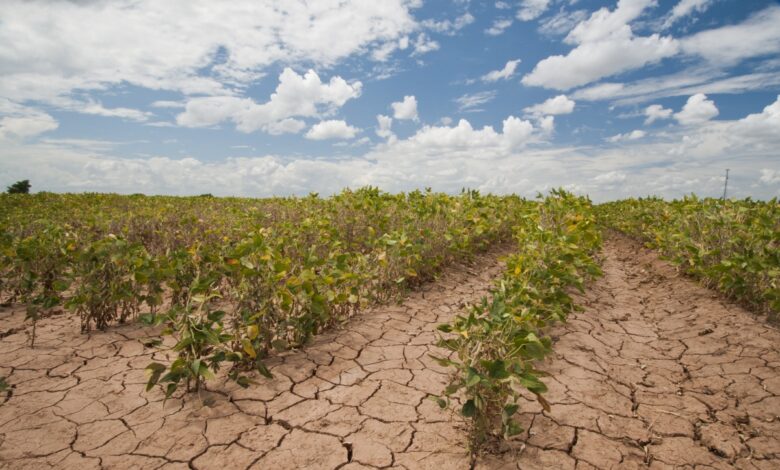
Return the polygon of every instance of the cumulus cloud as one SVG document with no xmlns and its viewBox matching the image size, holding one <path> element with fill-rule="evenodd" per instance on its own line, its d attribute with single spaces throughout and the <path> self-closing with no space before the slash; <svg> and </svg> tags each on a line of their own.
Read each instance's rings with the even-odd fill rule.
<svg viewBox="0 0 780 470">
<path fill-rule="evenodd" d="M 539 140 L 538 131 L 531 122 L 510 115 L 502 123 L 501 131 L 497 132 L 492 126 L 485 126 L 480 129 L 474 128 L 468 120 L 462 118 L 455 126 L 424 126 L 413 135 L 406 139 L 399 139 L 380 146 L 368 154 L 367 157 L 390 163 L 399 161 L 399 156 L 405 155 L 415 159 L 420 166 L 425 167 L 427 161 L 437 161 L 441 159 L 452 161 L 453 158 L 474 159 L 487 159 L 505 156 Z"/>
<path fill-rule="evenodd" d="M 603 184 L 612 184 L 621 183 L 625 181 L 627 176 L 625 173 L 618 171 L 611 171 L 595 176 L 593 179 L 595 182 Z"/>
<path fill-rule="evenodd" d="M 179 194 L 196 194 L 204 192 L 261 196 L 288 194 L 306 194 L 314 190 L 327 195 L 344 188 L 373 184 L 390 191 L 409 190 L 431 183 L 439 190 L 454 192 L 465 186 L 481 189 L 514 188 L 527 183 L 524 174 L 532 163 L 519 170 L 511 170 L 517 165 L 516 154 L 539 140 L 538 134 L 531 122 L 510 116 L 502 122 L 499 132 L 490 126 L 475 128 L 465 119 L 452 126 L 425 126 L 407 139 L 391 139 L 358 157 L 329 160 L 300 157 L 293 159 L 271 155 L 224 159 L 219 161 L 207 162 L 192 158 L 149 157 L 125 159 L 102 153 L 77 152 L 59 145 L 39 145 L 35 147 L 0 147 L 0 174 L 7 178 L 20 178 L 19 161 L 41 169 L 37 175 L 38 187 L 59 191 L 76 190 L 107 191 L 125 193 L 140 192 Z M 529 195 L 542 187 L 528 187 Z"/>
<path fill-rule="evenodd" d="M 417 100 L 415 96 L 411 95 L 406 95 L 402 101 L 398 102 L 393 102 L 391 105 L 394 114 L 393 117 L 400 120 L 418 120 Z"/>
<path fill-rule="evenodd" d="M 449 35 L 453 35 L 462 29 L 475 21 L 474 16 L 467 12 L 453 20 L 444 20 L 440 21 L 430 20 L 426 20 L 422 22 L 422 26 L 435 32 Z"/>
<path fill-rule="evenodd" d="M 771 169 L 761 169 L 761 174 L 759 180 L 763 184 L 771 185 L 774 184 L 780 184 L 780 171 Z"/>
<path fill-rule="evenodd" d="M 0 117 L 0 140 L 9 139 L 23 139 L 35 136 L 58 128 L 59 124 L 53 117 L 45 113 L 31 111 L 23 115 Z"/>
<path fill-rule="evenodd" d="M 554 130 L 555 122 L 555 118 L 551 114 L 547 116 L 543 116 L 537 117 L 537 122 L 540 129 L 545 135 L 550 135 Z"/>
<path fill-rule="evenodd" d="M 289 132 L 299 132 L 304 127 L 303 122 L 292 118 L 297 117 L 315 117 L 339 108 L 347 101 L 360 95 L 362 87 L 360 82 L 349 83 L 340 77 L 332 77 L 329 82 L 323 83 L 318 75 L 312 69 L 302 76 L 289 68 L 285 68 L 279 77 L 279 83 L 275 91 L 267 102 L 259 104 L 250 98 L 241 98 L 233 96 L 213 96 L 192 98 L 187 101 L 184 111 L 177 116 L 176 120 L 179 125 L 190 127 L 203 127 L 216 125 L 227 120 L 234 122 L 237 130 L 247 133 L 262 130 L 274 134 Z"/>
<path fill-rule="evenodd" d="M 376 133 L 379 137 L 387 139 L 392 137 L 394 135 L 391 129 L 393 120 L 391 117 L 383 115 L 376 115 L 378 125 L 376 129 Z"/>
<path fill-rule="evenodd" d="M 360 156 L 344 156 L 334 159 L 264 155 L 208 161 L 163 156 L 123 158 L 113 155 L 110 146 L 82 148 L 54 141 L 22 144 L 12 139 L 0 147 L 0 175 L 9 182 L 29 177 L 30 167 L 35 169 L 35 184 L 39 189 L 58 191 L 106 191 L 126 193 L 200 194 L 261 196 L 318 193 L 325 195 L 350 187 L 373 185 L 389 191 L 409 190 L 426 186 L 455 193 L 466 187 L 499 193 L 515 193 L 530 197 L 553 188 L 562 186 L 591 196 L 597 201 L 621 197 L 655 194 L 666 197 L 679 197 L 692 191 L 702 195 L 719 195 L 722 191 L 721 168 L 732 168 L 730 190 L 735 197 L 771 197 L 780 195 L 780 182 L 773 167 L 780 141 L 780 102 L 779 98 L 761 111 L 736 120 L 708 121 L 698 126 L 670 129 L 652 139 L 627 140 L 621 143 L 572 147 L 548 145 L 542 126 L 511 116 L 502 123 L 500 132 L 489 126 L 475 128 L 466 120 L 451 126 L 425 126 L 407 139 L 391 139 L 368 150 Z"/>
<path fill-rule="evenodd" d="M 306 133 L 305 138 L 312 140 L 345 139 L 352 139 L 359 131 L 359 129 L 349 125 L 343 120 L 326 120 L 313 125 L 310 130 Z"/>
<path fill-rule="evenodd" d="M 565 95 L 558 95 L 543 102 L 529 107 L 524 108 L 524 112 L 533 115 L 563 115 L 572 113 L 575 107 L 575 101 L 570 99 Z"/>
<path fill-rule="evenodd" d="M 24 0 L 7 0 L 0 3 L 0 69 L 0 95 L 20 100 L 52 101 L 75 90 L 99 90 L 111 85 L 125 83 L 150 89 L 180 91 L 187 94 L 224 94 L 233 84 L 246 85 L 261 76 L 264 68 L 276 62 L 287 64 L 309 63 L 328 66 L 352 55 L 366 53 L 371 46 L 397 41 L 419 28 L 410 10 L 418 5 L 415 0 L 390 0 L 368 4 L 360 0 L 329 2 L 250 0 L 215 3 L 208 0 L 165 2 L 146 0 L 29 2 Z M 205 67 L 213 72 L 206 77 L 201 73 Z"/>
<path fill-rule="evenodd" d="M 302 120 L 290 118 L 286 118 L 279 121 L 273 122 L 262 126 L 262 129 L 269 134 L 273 135 L 290 134 L 296 134 L 303 130 L 306 126 L 306 123 Z"/>
<path fill-rule="evenodd" d="M 508 18 L 499 18 L 494 21 L 490 28 L 485 29 L 485 34 L 492 36 L 497 36 L 502 34 L 513 24 L 513 20 Z"/>
<path fill-rule="evenodd" d="M 777 72 L 778 60 L 771 58 L 780 53 L 780 33 L 776 26 L 780 20 L 780 7 L 772 6 L 753 14 L 741 23 L 706 30 L 674 41 L 679 47 L 680 57 L 686 59 L 687 67 L 681 71 L 665 75 L 643 78 L 630 83 L 601 83 L 576 91 L 573 95 L 577 99 L 596 100 L 610 99 L 621 105 L 638 103 L 669 96 L 686 96 L 698 93 L 712 94 L 719 93 L 741 93 L 753 90 L 771 89 L 780 85 L 780 76 Z M 734 71 L 733 66 L 746 60 L 770 58 L 757 65 L 751 65 L 748 72 Z"/>
<path fill-rule="evenodd" d="M 640 139 L 646 136 L 646 132 L 641 130 L 634 130 L 628 133 L 614 135 L 606 139 L 608 142 L 613 143 L 636 140 Z"/>
<path fill-rule="evenodd" d="M 437 41 L 433 40 L 425 33 L 420 33 L 417 37 L 413 44 L 413 51 L 412 56 L 419 56 L 437 50 L 441 47 Z"/>
<path fill-rule="evenodd" d="M 522 82 L 526 85 L 566 90 L 593 82 L 603 78 L 645 66 L 678 54 L 679 44 L 674 38 L 661 36 L 656 34 L 646 37 L 635 37 L 629 23 L 638 17 L 648 7 L 654 5 L 654 0 L 620 0 L 615 10 L 601 9 L 595 12 L 586 20 L 579 23 L 566 37 L 565 42 L 577 46 L 566 55 L 554 55 L 540 61 L 531 72 L 523 77 Z"/>
<path fill-rule="evenodd" d="M 649 125 L 658 120 L 668 119 L 672 117 L 673 110 L 665 108 L 662 105 L 654 104 L 647 107 L 644 111 L 644 115 L 647 117 L 645 121 L 645 125 Z"/>
<path fill-rule="evenodd" d="M 499 80 L 505 80 L 511 78 L 514 74 L 516 70 L 517 66 L 521 61 L 519 58 L 514 60 L 509 60 L 501 70 L 494 70 L 482 76 L 481 79 L 484 82 L 495 82 Z"/>
<path fill-rule="evenodd" d="M 376 61 L 383 62 L 387 61 L 396 50 L 404 50 L 409 47 L 410 41 L 408 36 L 404 36 L 396 41 L 388 41 L 378 46 L 372 53 L 372 58 Z"/>
<path fill-rule="evenodd" d="M 546 11 L 552 0 L 521 0 L 520 4 L 520 8 L 517 13 L 517 18 L 523 21 L 530 21 L 535 19 L 542 15 Z"/>
<path fill-rule="evenodd" d="M 714 102 L 708 99 L 706 95 L 700 93 L 689 97 L 686 103 L 679 113 L 674 114 L 675 119 L 681 124 L 686 125 L 691 125 L 700 124 L 708 121 L 717 116 L 719 112 Z"/>
<path fill-rule="evenodd" d="M 765 107 L 761 113 L 751 114 L 735 122 L 732 127 L 732 131 L 734 134 L 760 142 L 764 142 L 768 148 L 774 145 L 780 144 L 780 95 L 778 95 L 775 102 Z"/>
</svg>

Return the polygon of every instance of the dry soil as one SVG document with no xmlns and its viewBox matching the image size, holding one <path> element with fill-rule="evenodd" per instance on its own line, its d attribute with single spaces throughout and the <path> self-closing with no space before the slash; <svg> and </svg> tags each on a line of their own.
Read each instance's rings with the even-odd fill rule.
<svg viewBox="0 0 780 470">
<path fill-rule="evenodd" d="M 154 330 L 131 324 L 81 336 L 76 318 L 64 313 L 40 321 L 35 351 L 26 346 L 28 329 L 18 308 L 0 310 L 0 372 L 14 388 L 0 403 L 0 468 L 114 468 L 283 469 L 432 468 L 437 470 L 469 468 L 463 421 L 426 397 L 440 393 L 450 373 L 427 356 L 437 352 L 435 327 L 487 293 L 493 279 L 502 272 L 499 248 L 466 266 L 454 266 L 399 305 L 374 308 L 316 339 L 304 349 L 279 355 L 268 361 L 275 379 L 257 378 L 259 384 L 245 390 L 225 381 L 210 384 L 207 392 L 164 400 L 160 391 L 144 392 L 144 368 L 152 359 L 164 361 L 174 357 L 171 352 L 144 347 L 143 340 L 154 335 Z M 555 354 L 541 366 L 552 374 L 546 379 L 552 411 L 544 413 L 533 399 L 523 403 L 521 419 L 526 430 L 498 454 L 479 458 L 475 468 L 568 469 L 613 468 L 780 468 L 780 331 L 686 278 L 639 245 L 617 236 L 606 241 L 602 255 L 605 276 L 593 282 L 579 301 L 586 308 L 549 332 L 556 338 Z"/>
</svg>

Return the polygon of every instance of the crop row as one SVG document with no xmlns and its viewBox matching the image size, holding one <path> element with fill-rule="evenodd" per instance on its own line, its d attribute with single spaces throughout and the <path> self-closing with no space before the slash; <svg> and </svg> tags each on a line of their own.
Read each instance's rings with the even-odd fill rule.
<svg viewBox="0 0 780 470">
<path fill-rule="evenodd" d="M 164 333 L 175 336 L 178 358 L 172 365 L 153 364 L 149 366 L 150 386 L 161 382 L 169 395 L 182 383 L 198 386 L 227 364 L 232 378 L 246 386 L 249 379 L 241 373 L 250 367 L 267 374 L 262 359 L 272 350 L 300 346 L 324 328 L 345 319 L 363 306 L 392 299 L 408 287 L 430 278 L 444 264 L 510 238 L 519 213 L 532 203 L 513 196 L 484 196 L 472 190 L 455 197 L 427 192 L 392 195 L 367 187 L 357 191 L 346 191 L 331 198 L 219 199 L 206 197 L 184 198 L 104 195 L 4 195 L 0 205 L 0 294 L 5 302 L 23 302 L 34 325 L 40 314 L 64 306 L 79 315 L 83 332 L 138 318 L 149 323 L 166 323 Z"/>
<path fill-rule="evenodd" d="M 692 196 L 669 202 L 657 198 L 631 199 L 609 203 L 598 206 L 599 217 L 603 224 L 645 242 L 649 246 L 658 250 L 677 265 L 680 270 L 699 279 L 707 286 L 713 287 L 758 312 L 762 312 L 775 319 L 780 311 L 780 204 L 777 199 L 768 201 L 701 199 Z"/>
<path fill-rule="evenodd" d="M 521 405 L 521 389 L 528 390 L 549 412 L 549 406 L 542 395 L 547 390 L 540 378 L 543 374 L 534 365 L 551 352 L 551 339 L 545 336 L 545 328 L 555 322 L 564 320 L 571 311 L 577 308 L 571 296 L 572 289 L 582 290 L 585 281 L 602 273 L 593 256 L 601 243 L 601 236 L 590 201 L 561 191 L 553 191 L 540 205 L 524 207 L 515 230 L 517 249 L 507 260 L 506 270 L 497 282 L 490 295 L 451 322 L 438 327 L 442 334 L 439 345 L 455 354 L 437 359 L 441 365 L 454 368 L 454 379 L 437 400 L 442 408 L 458 401 L 461 413 L 471 424 L 471 448 L 474 453 L 491 438 L 507 438 L 522 431 L 515 417 Z"/>
</svg>

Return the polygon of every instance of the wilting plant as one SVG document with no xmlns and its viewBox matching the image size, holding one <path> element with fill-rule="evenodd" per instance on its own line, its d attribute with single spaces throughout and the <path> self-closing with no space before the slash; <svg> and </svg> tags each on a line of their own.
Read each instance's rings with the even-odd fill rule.
<svg viewBox="0 0 780 470">
<path fill-rule="evenodd" d="M 581 289 L 586 278 L 601 274 L 591 254 L 600 246 L 600 238 L 588 199 L 576 197 L 563 191 L 553 191 L 549 197 L 522 215 L 515 231 L 519 249 L 507 259 L 507 269 L 491 293 L 492 297 L 471 308 L 467 314 L 458 315 L 455 320 L 438 328 L 443 334 L 438 345 L 451 352 L 450 357 L 433 357 L 442 365 L 454 368 L 454 378 L 437 401 L 442 408 L 447 407 L 455 396 L 461 401 L 460 411 L 470 424 L 470 449 L 476 454 L 490 438 L 508 438 L 523 431 L 517 420 L 523 388 L 531 393 L 547 411 L 550 407 L 543 397 L 546 387 L 540 379 L 544 374 L 534 364 L 551 352 L 551 340 L 544 336 L 544 327 L 554 322 L 563 320 L 575 306 L 568 292 L 571 287 Z"/>
</svg>

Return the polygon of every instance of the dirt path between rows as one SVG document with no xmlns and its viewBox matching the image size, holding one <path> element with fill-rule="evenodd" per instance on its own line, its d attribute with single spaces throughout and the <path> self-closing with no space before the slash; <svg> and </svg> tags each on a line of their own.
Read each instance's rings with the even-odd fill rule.
<svg viewBox="0 0 780 470">
<path fill-rule="evenodd" d="M 623 237 L 613 236 L 606 241 L 602 255 L 604 276 L 592 284 L 581 300 L 586 310 L 570 316 L 568 323 L 554 328 L 554 356 L 545 363 L 552 413 L 542 413 L 532 401 L 527 405 L 538 409 L 523 416 L 528 431 L 514 447 L 520 453 L 517 468 L 589 469 L 593 468 L 714 469 L 780 469 L 780 331 L 685 277 L 679 277 L 668 263 L 659 261 L 656 255 Z M 504 457 L 487 461 L 484 468 L 516 468 Z"/>
<path fill-rule="evenodd" d="M 167 353 L 145 348 L 140 340 L 155 333 L 150 329 L 129 325 L 89 335 L 78 334 L 78 320 L 64 314 L 40 322 L 36 350 L 28 349 L 19 311 L 0 310 L 0 343 L 0 372 L 14 387 L 11 397 L 0 407 L 0 468 L 200 468 L 241 469 L 344 468 L 469 469 L 463 422 L 425 397 L 441 392 L 449 373 L 427 356 L 435 351 L 435 326 L 451 318 L 466 303 L 478 301 L 502 270 L 498 250 L 467 266 L 454 266 L 401 304 L 372 309 L 316 339 L 302 351 L 291 351 L 269 361 L 275 378 L 244 390 L 226 382 L 209 385 L 215 391 L 163 403 L 160 391 L 145 393 L 143 368 L 153 359 L 166 360 Z M 780 468 L 780 333 L 738 307 L 725 303 L 710 291 L 674 274 L 674 270 L 635 244 L 613 236 L 603 249 L 605 277 L 593 282 L 581 301 L 587 308 L 551 331 L 557 339 L 554 356 L 545 362 L 552 411 L 545 414 L 533 400 L 524 404 L 521 418 L 527 431 L 513 441 L 504 454 L 480 458 L 476 468 L 491 468 Z"/>
</svg>

